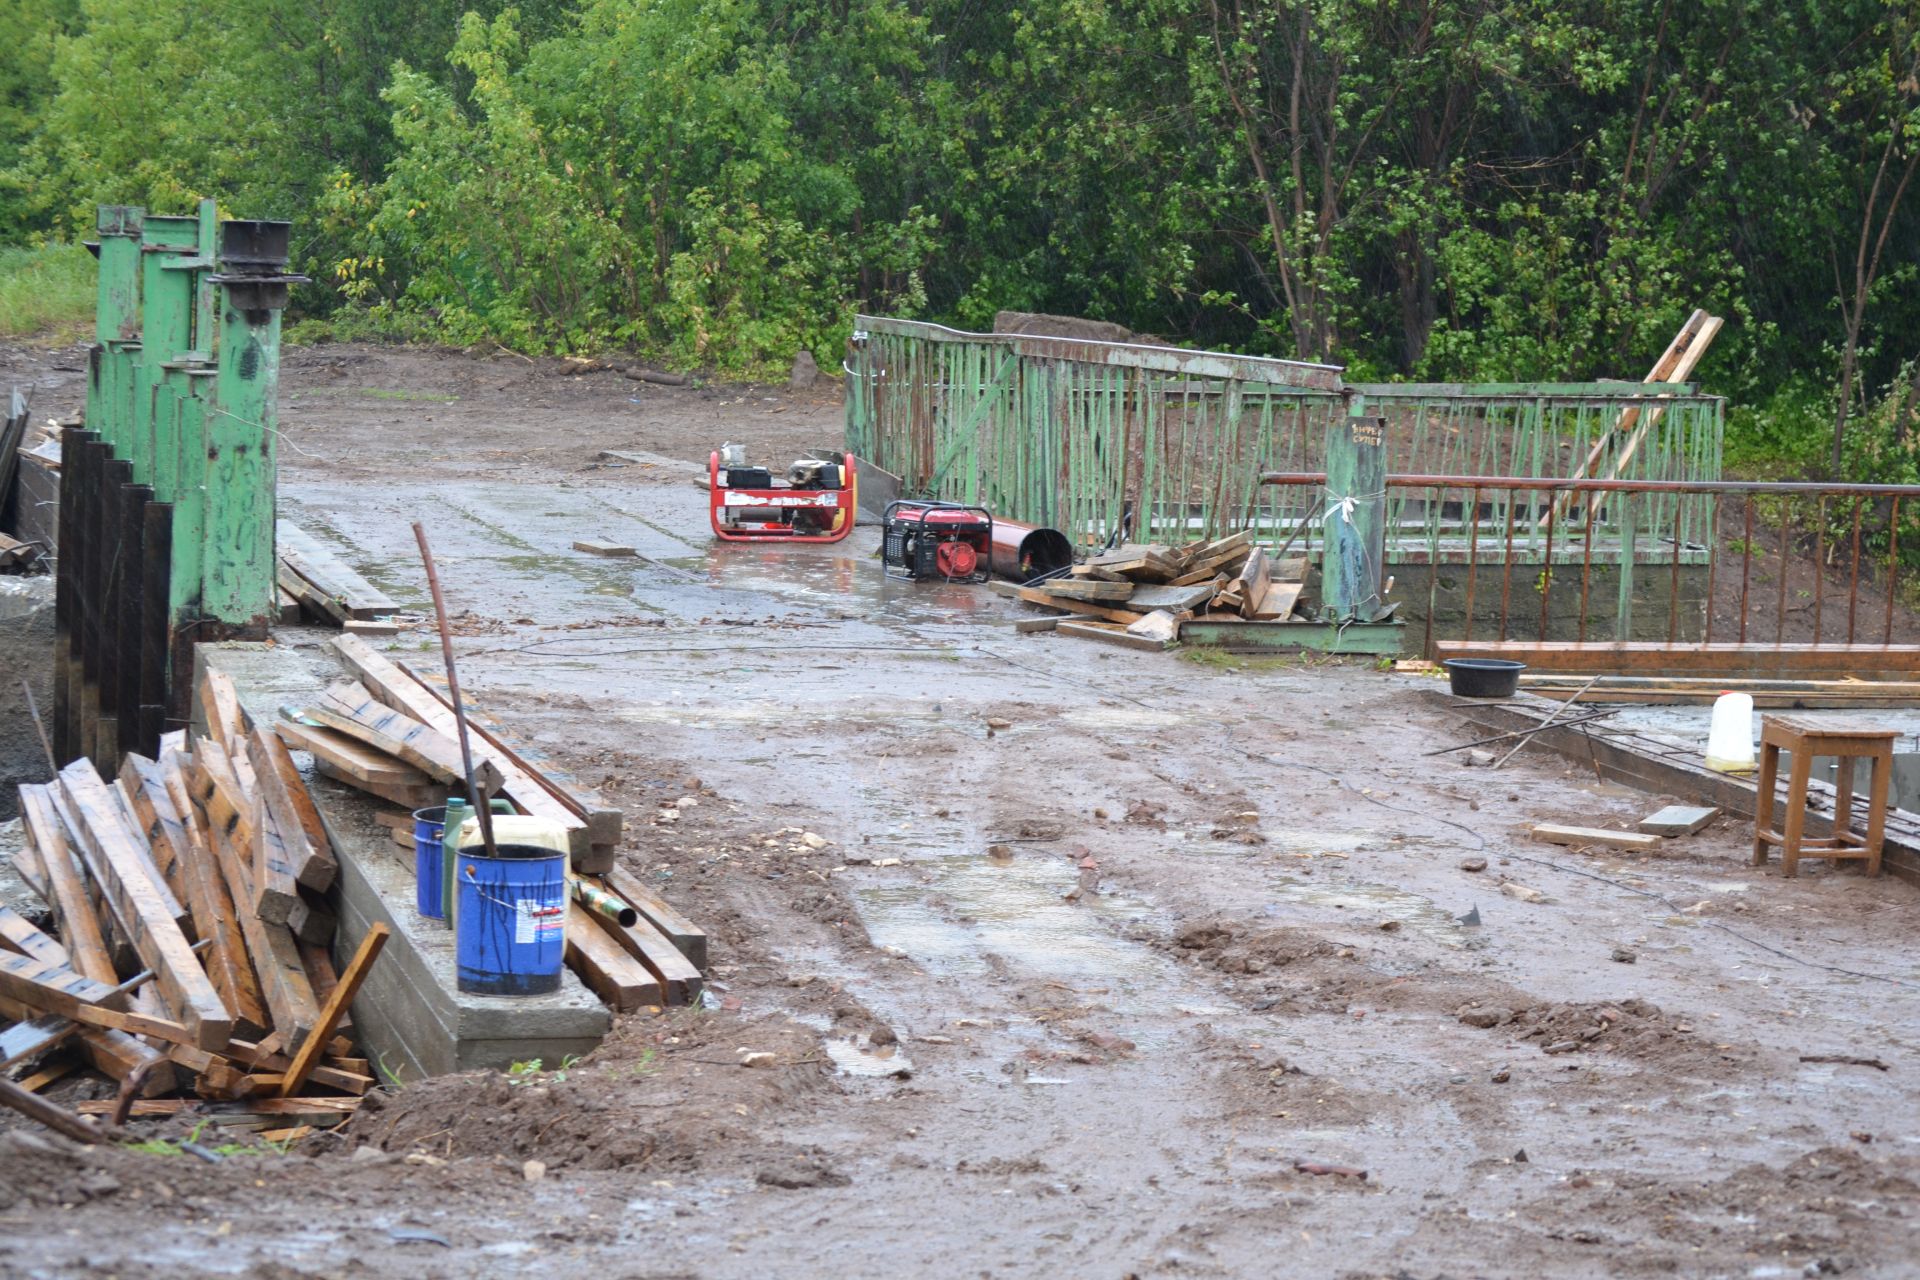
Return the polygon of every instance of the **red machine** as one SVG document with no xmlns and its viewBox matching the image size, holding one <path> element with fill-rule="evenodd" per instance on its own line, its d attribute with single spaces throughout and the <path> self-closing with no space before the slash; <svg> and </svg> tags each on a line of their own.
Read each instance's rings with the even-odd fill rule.
<svg viewBox="0 0 1920 1280">
<path fill-rule="evenodd" d="M 730 446 L 709 455 L 710 522 L 715 536 L 726 541 L 787 541 L 829 543 L 845 539 L 854 529 L 857 497 L 855 458 L 849 454 L 834 453 L 794 462 L 783 480 L 776 480 L 767 468 L 744 466 L 744 456 L 737 446 Z"/>
<path fill-rule="evenodd" d="M 989 578 L 994 526 L 993 517 L 986 508 L 931 501 L 895 501 L 884 511 L 882 555 L 884 571 L 890 576 L 916 580 L 939 578 L 949 582 L 984 582 Z"/>
</svg>

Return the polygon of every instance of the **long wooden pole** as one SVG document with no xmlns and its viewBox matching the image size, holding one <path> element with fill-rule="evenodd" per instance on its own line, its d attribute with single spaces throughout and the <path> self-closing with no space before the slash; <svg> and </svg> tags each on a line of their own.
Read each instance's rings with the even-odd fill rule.
<svg viewBox="0 0 1920 1280">
<path fill-rule="evenodd" d="M 489 857 L 498 857 L 492 828 L 489 802 L 482 794 L 475 775 L 467 721 L 457 676 L 446 610 L 435 563 L 423 524 L 417 521 L 411 524 L 421 552 L 436 613 L 438 628 L 456 722 L 464 772 L 470 800 L 477 815 L 483 842 Z"/>
</svg>

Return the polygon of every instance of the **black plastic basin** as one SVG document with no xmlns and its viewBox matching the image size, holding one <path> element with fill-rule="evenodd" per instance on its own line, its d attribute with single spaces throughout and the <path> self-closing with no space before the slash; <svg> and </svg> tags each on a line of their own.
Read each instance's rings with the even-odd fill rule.
<svg viewBox="0 0 1920 1280">
<path fill-rule="evenodd" d="M 1445 660 L 1443 664 L 1448 671 L 1451 691 L 1455 696 L 1481 698 L 1509 698 L 1516 693 L 1519 675 L 1526 667 L 1525 663 L 1511 660 L 1467 658 Z"/>
</svg>

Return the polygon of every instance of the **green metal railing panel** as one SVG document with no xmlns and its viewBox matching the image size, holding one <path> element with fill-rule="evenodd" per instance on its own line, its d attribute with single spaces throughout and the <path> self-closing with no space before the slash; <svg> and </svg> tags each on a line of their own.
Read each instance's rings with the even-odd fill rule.
<svg viewBox="0 0 1920 1280">
<path fill-rule="evenodd" d="M 846 438 L 850 451 L 901 477 L 906 493 L 985 504 L 1007 518 L 1058 527 L 1081 546 L 1099 545 L 1126 524 L 1134 541 L 1186 541 L 1252 527 L 1264 541 L 1280 541 L 1304 522 L 1317 529 L 1316 492 L 1258 485 L 1259 471 L 1323 472 L 1328 427 L 1361 410 L 1384 419 L 1390 473 L 1449 475 L 1570 475 L 1631 407 L 1661 415 L 1617 475 L 1629 479 L 1718 479 L 1725 403 L 1684 383 L 1345 384 L 1334 367 L 1163 347 L 1013 335 L 971 334 L 919 322 L 860 316 L 849 359 Z M 1425 494 L 1394 490 L 1386 510 L 1388 558 L 1458 558 L 1474 533 Z M 1511 517 L 1515 556 L 1546 557 L 1548 533 L 1533 499 L 1488 490 L 1472 515 L 1501 546 Z M 1665 507 L 1647 524 L 1705 541 L 1706 506 L 1695 496 L 1661 495 Z M 1596 541 L 1619 538 L 1610 502 L 1593 525 Z M 1552 559 L 1567 557 L 1570 531 L 1557 532 Z"/>
</svg>

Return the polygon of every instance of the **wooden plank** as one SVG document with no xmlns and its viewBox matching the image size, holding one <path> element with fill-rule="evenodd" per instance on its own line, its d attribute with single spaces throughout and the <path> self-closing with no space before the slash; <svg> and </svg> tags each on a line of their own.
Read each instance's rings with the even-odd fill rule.
<svg viewBox="0 0 1920 1280">
<path fill-rule="evenodd" d="M 230 759 L 220 745 L 209 738 L 201 738 L 191 756 L 185 758 L 186 776 L 191 785 L 191 798 L 207 816 L 209 829 L 226 836 L 239 848 L 252 849 L 254 841 L 252 803 L 233 772 Z M 236 899 L 244 903 L 250 899 Z"/>
<path fill-rule="evenodd" d="M 637 556 L 637 551 L 633 546 L 609 542 L 588 540 L 575 540 L 572 544 L 573 549 L 598 556 L 612 558 L 627 558 Z"/>
<path fill-rule="evenodd" d="M 1260 621 L 1283 620 L 1291 616 L 1305 586 L 1298 582 L 1270 582 L 1260 608 L 1251 615 L 1251 620 Z"/>
<path fill-rule="evenodd" d="M 252 816 L 254 844 L 249 853 L 253 896 L 250 901 L 251 911 L 261 919 L 274 924 L 287 924 L 295 906 L 299 901 L 296 878 L 286 835 L 262 796 L 255 795 Z"/>
<path fill-rule="evenodd" d="M 293 935 L 285 926 L 272 924 L 247 911 L 241 911 L 238 918 L 259 982 L 262 998 L 281 1043 L 297 1051 L 318 1021 L 319 1010 Z M 211 831 L 212 848 L 236 902 L 250 901 L 253 895 L 249 869 L 224 832 L 217 827 Z"/>
<path fill-rule="evenodd" d="M 365 637 L 387 638 L 397 636 L 401 629 L 399 623 L 389 618 L 377 618 L 375 619 L 348 619 L 342 626 L 342 630 L 349 634 Z"/>
<path fill-rule="evenodd" d="M 1649 849 L 1657 847 L 1661 842 L 1660 837 L 1643 833 L 1553 824 L 1537 824 L 1530 830 L 1533 839 L 1554 844 L 1576 846 L 1596 844 L 1625 849 Z"/>
<path fill-rule="evenodd" d="M 438 782 L 465 785 L 460 748 L 455 740 L 382 703 L 357 682 L 343 681 L 330 688 L 319 701 L 307 704 L 305 716 L 419 769 Z M 483 758 L 475 761 L 476 780 L 484 793 L 495 794 L 504 783 L 494 762 Z"/>
<path fill-rule="evenodd" d="M 338 626 L 353 616 L 345 602 L 307 579 L 293 562 L 295 558 L 282 554 L 276 565 L 276 584 L 279 594 L 294 599 L 296 611 L 311 614 L 315 619 Z"/>
<path fill-rule="evenodd" d="M 623 810 L 607 802 L 602 795 L 505 727 L 468 694 L 462 699 L 470 729 L 478 733 L 499 756 L 509 761 L 586 822 L 588 842 L 594 846 L 617 846 L 625 831 Z M 447 712 L 451 713 L 451 702 L 442 680 L 433 679 L 401 663 L 399 668 L 428 690 Z"/>
<path fill-rule="evenodd" d="M 1269 589 L 1271 568 L 1264 549 L 1256 547 L 1250 551 L 1235 581 L 1241 597 L 1240 611 L 1243 617 L 1251 619 L 1259 615 Z"/>
<path fill-rule="evenodd" d="M 299 885 L 318 893 L 330 889 L 338 873 L 338 858 L 325 825 L 281 737 L 270 731 L 257 729 L 248 735 L 247 749 L 262 800 L 278 828 L 294 878 Z"/>
<path fill-rule="evenodd" d="M 269 1023 L 227 884 L 206 839 L 203 822 L 195 812 L 183 766 L 184 753 L 177 750 L 164 751 L 158 766 L 162 783 L 175 814 L 181 815 L 180 829 L 187 848 L 183 856 L 190 902 L 198 937 L 210 943 L 203 960 L 210 978 L 241 1026 L 265 1031 Z"/>
<path fill-rule="evenodd" d="M 354 777 L 326 760 L 316 760 L 316 771 L 321 775 L 343 783 L 393 804 L 404 806 L 410 811 L 445 804 L 449 793 L 448 787 L 430 783 L 410 786 L 364 781 Z"/>
<path fill-rule="evenodd" d="M 1467 657 L 1509 658 L 1525 662 L 1534 670 L 1584 675 L 1641 674 L 1691 675 L 1730 680 L 1757 678 L 1842 679 L 1849 676 L 1906 680 L 1920 674 L 1920 645 L 1829 645 L 1781 646 L 1729 643 L 1667 645 L 1657 642 L 1440 641 L 1435 644 L 1435 661 Z"/>
<path fill-rule="evenodd" d="M 117 1011 L 126 1009 L 129 1002 L 127 994 L 77 973 L 68 965 L 43 961 L 11 950 L 0 949 L 0 994 L 30 1008 L 79 1020 L 75 1010 L 87 1005 Z"/>
<path fill-rule="evenodd" d="M 391 787 L 422 787 L 432 785 L 433 779 L 422 770 L 382 752 L 335 729 L 284 719 L 275 723 L 274 728 L 288 746 L 310 752 L 318 762 L 332 766 L 334 776 L 360 783 L 376 783 Z"/>
<path fill-rule="evenodd" d="M 277 587 L 276 596 L 278 614 L 277 621 L 282 626 L 296 626 L 302 622 L 302 612 L 299 600 L 284 589 Z"/>
<path fill-rule="evenodd" d="M 71 967 L 67 951 L 59 942 L 39 929 L 10 907 L 0 903 L 0 947 L 57 966 Z"/>
<path fill-rule="evenodd" d="M 282 560 L 315 588 L 337 602 L 349 618 L 372 618 L 397 612 L 399 606 L 382 591 L 368 581 L 336 553 L 296 524 L 283 518 L 276 522 L 276 544 Z"/>
<path fill-rule="evenodd" d="M 297 1049 L 281 1084 L 280 1093 L 283 1098 L 297 1093 L 317 1064 L 322 1048 L 332 1036 L 390 935 L 390 928 L 377 920 L 370 925 L 347 968 L 328 997 L 313 1031 Z"/>
<path fill-rule="evenodd" d="M 659 933 L 665 937 L 697 968 L 704 972 L 708 965 L 709 953 L 708 935 L 630 872 L 617 867 L 604 875 L 606 886 L 637 910 Z"/>
<path fill-rule="evenodd" d="M 170 892 L 191 912 L 191 904 L 186 889 L 177 820 L 170 826 L 161 820 L 160 810 L 172 810 L 158 777 L 156 762 L 136 753 L 129 753 L 122 760 L 116 786 L 131 826 L 146 840 L 154 861 Z"/>
<path fill-rule="evenodd" d="M 1128 600 L 1138 588 L 1129 581 L 1112 582 L 1070 578 L 1050 580 L 1028 589 L 1050 598 L 1061 598 L 1100 603 L 1118 603 Z"/>
<path fill-rule="evenodd" d="M 1056 629 L 1060 634 L 1096 640 L 1126 648 L 1152 652 L 1161 652 L 1170 647 L 1169 642 L 1131 634 L 1120 624 L 1093 622 L 1063 622 Z"/>
<path fill-rule="evenodd" d="M 39 851 L 30 843 L 24 843 L 11 857 L 10 861 L 15 872 L 27 886 L 44 902 L 50 902 L 50 888 L 47 882 L 44 864 Z"/>
<path fill-rule="evenodd" d="M 1127 625 L 1144 615 L 1128 610 L 1113 609 L 1102 605 L 1049 595 L 1026 588 L 1016 588 L 1016 597 L 1025 602 L 1072 613 Z"/>
<path fill-rule="evenodd" d="M 156 976 L 156 986 L 201 1047 L 212 1048 L 232 1037 L 233 1018 L 189 947 L 189 943 L 148 870 L 152 862 L 138 857 L 139 838 L 119 823 L 106 788 L 88 761 L 82 760 L 60 771 L 61 787 L 77 816 L 82 840 L 93 842 L 101 856 L 102 887 L 108 898 L 118 903 L 120 919 L 132 930 L 132 946 Z"/>
<path fill-rule="evenodd" d="M 296 938 L 297 948 L 316 1001 L 323 1006 L 341 981 L 333 963 L 330 937 L 324 942 L 310 942 Z M 337 1030 L 343 1032 L 352 1031 L 350 1010 L 341 1016 Z M 328 1051 L 341 1052 L 352 1046 L 342 1037 Z"/>
<path fill-rule="evenodd" d="M 69 1019 L 56 1015 L 43 1014 L 36 1017 L 17 1019 L 14 1024 L 0 1029 L 0 1070 L 46 1053 L 66 1041 L 80 1030 L 80 1025 Z M 31 1012 L 21 1007 L 19 1013 Z"/>
<path fill-rule="evenodd" d="M 198 692 L 209 735 L 232 755 L 242 750 L 241 739 L 251 726 L 250 720 L 240 703 L 236 689 L 230 677 L 209 667 L 204 673 Z"/>
<path fill-rule="evenodd" d="M 664 1006 L 668 1001 L 661 981 L 600 926 L 611 923 L 570 900 L 565 931 L 565 959 L 590 989 L 617 1011 L 630 1012 L 648 1005 Z"/>
<path fill-rule="evenodd" d="M 47 898 L 75 969 L 83 975 L 110 985 L 117 981 L 116 970 L 70 841 L 78 838 L 70 833 L 53 799 L 50 784 L 19 788 L 23 823 L 42 854 L 51 896 Z"/>
<path fill-rule="evenodd" d="M 1640 831 L 1662 837 L 1674 837 L 1694 834 L 1713 821 L 1722 812 L 1718 807 L 1673 805 L 1661 809 L 1635 824 Z"/>
<path fill-rule="evenodd" d="M 602 916 L 594 915 L 591 921 L 658 979 L 668 1006 L 681 1006 L 697 1001 L 705 983 L 701 973 L 672 942 L 652 926 L 644 916 L 631 926 L 623 926 Z"/>
<path fill-rule="evenodd" d="M 457 729 L 453 715 L 425 686 L 356 637 L 342 636 L 334 641 L 335 648 L 360 677 L 371 692 L 388 705 L 457 740 Z M 586 821 L 539 783 L 537 779 L 481 738 L 469 742 L 475 756 L 484 755 L 498 768 L 504 780 L 506 794 L 523 813 L 556 821 L 568 832 L 570 852 L 575 859 L 591 856 L 593 843 Z"/>
<path fill-rule="evenodd" d="M 1017 619 L 1014 624 L 1014 628 L 1017 633 L 1028 634 L 1050 631 L 1054 630 L 1062 619 L 1060 616 Z"/>
<path fill-rule="evenodd" d="M 291 909 L 286 924 L 302 946 L 312 945 L 323 949 L 331 942 L 337 927 L 337 919 L 334 910 L 310 890 L 300 889 L 297 893 L 297 901 Z M 316 982 L 316 995 L 325 998 Z"/>
<path fill-rule="evenodd" d="M 1161 610 L 1175 613 L 1199 608 L 1208 602 L 1225 581 L 1223 577 L 1217 576 L 1202 583 L 1180 586 L 1156 586 L 1139 588 L 1127 601 L 1129 610 L 1145 613 Z"/>
</svg>

